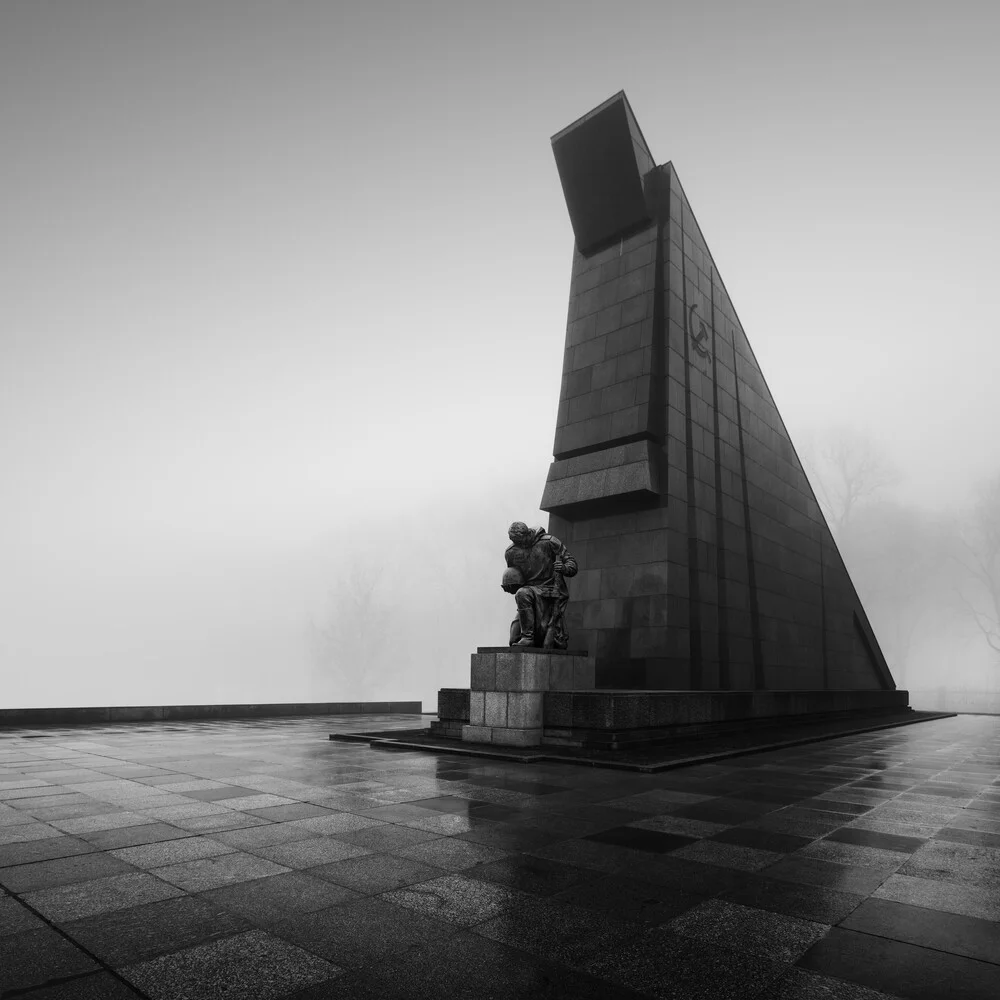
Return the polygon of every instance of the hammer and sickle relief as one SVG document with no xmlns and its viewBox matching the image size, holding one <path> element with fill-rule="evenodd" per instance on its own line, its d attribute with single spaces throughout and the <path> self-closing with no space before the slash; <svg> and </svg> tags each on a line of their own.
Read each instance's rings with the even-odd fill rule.
<svg viewBox="0 0 1000 1000">
<path fill-rule="evenodd" d="M 688 313 L 688 332 L 692 345 L 697 353 L 704 358 L 711 358 L 711 353 L 705 344 L 709 337 L 708 333 L 703 320 L 699 316 L 697 319 L 699 329 L 696 335 L 694 331 L 695 319 L 696 304 L 692 304 L 689 308 Z"/>
</svg>

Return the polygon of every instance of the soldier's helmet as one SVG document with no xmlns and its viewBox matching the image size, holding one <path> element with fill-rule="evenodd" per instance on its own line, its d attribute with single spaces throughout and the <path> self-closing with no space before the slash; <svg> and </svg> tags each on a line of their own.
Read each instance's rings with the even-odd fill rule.
<svg viewBox="0 0 1000 1000">
<path fill-rule="evenodd" d="M 502 580 L 502 589 L 509 592 L 513 593 L 524 584 L 524 578 L 522 572 L 516 567 L 508 567 L 504 572 Z"/>
</svg>

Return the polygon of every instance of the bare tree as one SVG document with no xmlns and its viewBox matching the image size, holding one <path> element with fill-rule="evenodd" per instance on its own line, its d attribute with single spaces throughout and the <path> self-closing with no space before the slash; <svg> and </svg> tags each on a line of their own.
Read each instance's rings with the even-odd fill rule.
<svg viewBox="0 0 1000 1000">
<path fill-rule="evenodd" d="M 376 671 L 380 672 L 377 680 L 381 680 L 384 669 L 385 652 L 394 630 L 394 619 L 390 602 L 383 593 L 381 566 L 369 564 L 356 557 L 348 566 L 339 581 L 330 589 L 325 608 L 318 621 L 314 618 L 310 623 L 310 636 L 313 658 L 318 676 L 319 686 L 341 700 L 364 700 L 371 692 Z"/>
<path fill-rule="evenodd" d="M 831 528 L 838 540 L 844 537 L 859 507 L 878 498 L 883 491 L 899 482 L 900 476 L 895 466 L 868 434 L 850 427 L 838 427 L 826 432 L 803 451 L 803 459 L 810 482 Z"/>
<path fill-rule="evenodd" d="M 958 526 L 959 546 L 957 557 L 963 570 L 964 579 L 956 589 L 960 603 L 968 615 L 975 623 L 991 650 L 1000 655 L 1000 474 L 978 488 L 976 499 Z"/>
<path fill-rule="evenodd" d="M 866 504 L 858 510 L 851 524 L 845 555 L 854 582 L 898 683 L 905 683 L 910 670 L 914 648 L 930 635 L 938 633 L 954 577 L 950 571 L 951 534 L 946 520 L 939 515 L 887 500 Z"/>
</svg>

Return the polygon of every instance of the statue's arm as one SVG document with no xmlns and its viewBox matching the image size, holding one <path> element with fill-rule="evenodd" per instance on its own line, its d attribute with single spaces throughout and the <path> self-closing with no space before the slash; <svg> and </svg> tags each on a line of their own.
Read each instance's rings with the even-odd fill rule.
<svg viewBox="0 0 1000 1000">
<path fill-rule="evenodd" d="M 562 576 L 567 577 L 571 577 L 577 574 L 578 570 L 578 563 L 565 546 L 558 539 L 554 539 L 555 545 L 555 558 L 563 564 Z"/>
</svg>

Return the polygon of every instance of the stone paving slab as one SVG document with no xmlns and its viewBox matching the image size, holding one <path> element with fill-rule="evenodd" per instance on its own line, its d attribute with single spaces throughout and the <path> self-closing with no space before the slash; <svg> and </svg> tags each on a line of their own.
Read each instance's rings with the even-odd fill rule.
<svg viewBox="0 0 1000 1000">
<path fill-rule="evenodd" d="M 46 998 L 349 998 L 494 997 L 606 998 L 672 997 L 871 1000 L 1000 997 L 1000 717 L 960 716 L 735 755 L 651 773 L 370 747 L 369 743 L 330 741 L 327 734 L 415 728 L 417 716 L 147 722 L 0 731 L 0 869 L 0 995 Z"/>
</svg>

